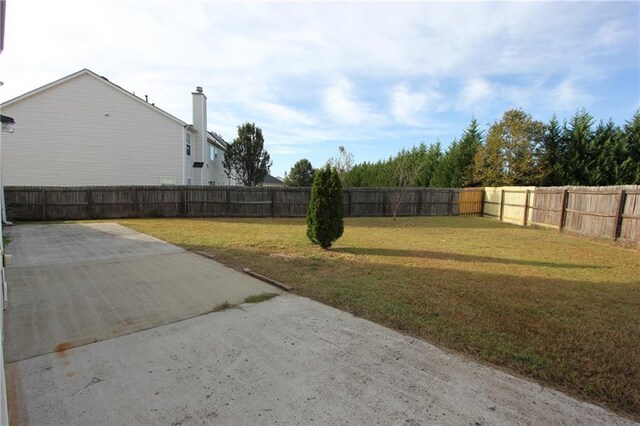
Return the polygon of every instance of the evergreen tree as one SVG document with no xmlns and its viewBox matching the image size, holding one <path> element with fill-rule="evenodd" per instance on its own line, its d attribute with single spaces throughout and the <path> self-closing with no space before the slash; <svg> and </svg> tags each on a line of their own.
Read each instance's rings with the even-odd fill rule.
<svg viewBox="0 0 640 426">
<path fill-rule="evenodd" d="M 640 110 L 637 110 L 632 119 L 626 122 L 623 131 L 622 140 L 624 153 L 626 158 L 622 163 L 620 168 L 621 174 L 619 183 L 624 184 L 633 184 L 640 185 Z"/>
<path fill-rule="evenodd" d="M 473 166 L 475 156 L 482 143 L 483 139 L 482 132 L 479 128 L 477 120 L 473 118 L 468 126 L 463 133 L 458 145 L 457 154 L 454 160 L 455 165 L 452 179 L 450 183 L 452 187 L 465 187 L 478 186 L 479 183 L 475 180 Z"/>
<path fill-rule="evenodd" d="M 454 140 L 435 168 L 430 181 L 430 186 L 434 187 L 445 188 L 452 187 L 453 182 L 456 178 L 456 172 L 461 149 L 457 140 Z"/>
<path fill-rule="evenodd" d="M 601 186 L 614 185 L 622 180 L 621 164 L 625 161 L 624 155 L 625 155 L 622 138 L 622 130 L 610 120 L 605 123 L 601 121 L 596 128 L 592 139 L 588 148 L 588 161 L 587 168 L 588 178 L 587 185 Z"/>
<path fill-rule="evenodd" d="M 544 186 L 561 186 L 565 184 L 564 162 L 564 158 L 566 154 L 566 141 L 562 132 L 562 128 L 555 115 L 545 127 L 540 155 L 540 166 L 541 184 Z"/>
<path fill-rule="evenodd" d="M 440 144 L 438 141 L 437 143 L 429 145 L 429 146 L 424 153 L 423 159 L 424 165 L 416 179 L 415 186 L 422 187 L 426 187 L 430 186 L 432 180 L 435 172 L 436 171 L 443 156 Z"/>
<path fill-rule="evenodd" d="M 588 169 L 590 161 L 589 156 L 589 149 L 593 136 L 592 124 L 594 118 L 584 110 L 579 110 L 563 129 L 563 134 L 567 144 L 566 154 L 564 164 L 566 179 L 565 183 L 571 185 L 588 185 L 589 181 L 589 174 Z"/>
<path fill-rule="evenodd" d="M 477 186 L 479 183 L 476 178 L 474 171 L 474 164 L 476 155 L 479 149 L 482 145 L 482 131 L 480 131 L 477 120 L 473 118 L 470 123 L 461 136 L 460 140 L 454 140 L 447 151 L 439 162 L 432 175 L 431 186 L 438 187 L 462 187 Z"/>
<path fill-rule="evenodd" d="M 324 168 L 316 171 L 311 192 L 311 197 L 306 217 L 307 225 L 307 229 L 306 233 L 311 242 L 319 245 L 324 249 L 328 249 L 332 244 L 336 240 L 343 234 L 344 227 L 343 222 L 343 201 L 342 186 L 340 178 L 336 169 L 333 169 L 327 164 Z"/>
</svg>

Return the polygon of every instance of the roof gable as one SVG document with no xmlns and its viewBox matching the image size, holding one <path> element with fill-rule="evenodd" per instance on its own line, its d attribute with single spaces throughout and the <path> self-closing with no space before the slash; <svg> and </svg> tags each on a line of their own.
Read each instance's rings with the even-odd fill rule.
<svg viewBox="0 0 640 426">
<path fill-rule="evenodd" d="M 125 90 L 121 87 L 111 82 L 106 78 L 99 75 L 86 68 L 55 81 L 35 89 L 1 104 L 1 107 L 7 107 L 11 105 L 22 101 L 56 86 L 84 75 L 90 76 L 111 88 L 127 96 L 141 104 L 184 126 L 188 125 L 183 121 L 150 103 Z"/>
</svg>

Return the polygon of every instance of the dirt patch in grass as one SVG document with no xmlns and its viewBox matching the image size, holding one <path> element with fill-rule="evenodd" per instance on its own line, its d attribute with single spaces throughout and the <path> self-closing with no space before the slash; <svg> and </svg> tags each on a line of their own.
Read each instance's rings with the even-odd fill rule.
<svg viewBox="0 0 640 426">
<path fill-rule="evenodd" d="M 573 237 L 550 230 L 517 227 L 482 218 L 448 217 L 421 217 L 417 218 L 350 218 L 345 220 L 345 234 L 329 252 L 307 243 L 303 219 L 165 219 L 121 220 L 121 224 L 187 248 L 199 248 L 215 255 L 218 261 L 235 268 L 246 267 L 295 287 L 295 292 L 398 330 L 524 375 L 640 420 L 640 251 Z"/>
</svg>

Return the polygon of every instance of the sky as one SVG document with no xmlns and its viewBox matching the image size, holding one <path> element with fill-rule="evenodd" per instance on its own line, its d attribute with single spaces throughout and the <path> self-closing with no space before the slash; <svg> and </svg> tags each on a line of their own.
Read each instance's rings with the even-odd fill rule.
<svg viewBox="0 0 640 426">
<path fill-rule="evenodd" d="M 317 168 L 336 155 L 340 144 L 353 154 L 356 162 L 381 160 L 422 142 L 427 144 L 439 142 L 445 149 L 475 117 L 484 130 L 510 108 L 521 108 L 545 123 L 555 114 L 561 119 L 570 117 L 582 107 L 597 118 L 624 124 L 640 106 L 640 2 L 548 2 L 368 2 L 302 1 L 288 2 L 125 0 L 7 0 L 5 46 L 0 58 L 0 103 L 87 67 L 138 96 L 148 95 L 150 102 L 186 122 L 191 122 L 191 91 L 201 85 L 208 98 L 208 127 L 231 143 L 241 123 L 254 122 L 263 130 L 265 146 L 273 161 L 271 174 L 282 177 L 298 159 L 307 158 Z"/>
</svg>

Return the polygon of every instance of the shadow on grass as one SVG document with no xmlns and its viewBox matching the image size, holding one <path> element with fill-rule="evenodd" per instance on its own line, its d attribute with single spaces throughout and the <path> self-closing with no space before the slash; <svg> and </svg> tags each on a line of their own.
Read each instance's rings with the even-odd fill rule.
<svg viewBox="0 0 640 426">
<path fill-rule="evenodd" d="M 426 215 L 422 216 L 399 216 L 395 222 L 391 216 L 345 216 L 345 225 L 350 227 L 371 228 L 419 228 L 458 229 L 489 229 L 502 228 L 513 225 L 488 218 L 469 216 L 453 216 Z M 277 226 L 281 225 L 306 226 L 306 217 L 221 217 L 203 217 L 160 218 L 161 220 L 174 221 L 208 221 L 222 223 L 265 226 L 270 225 Z M 150 218 L 145 219 L 139 218 L 131 218 L 129 219 L 121 219 L 120 221 L 150 220 Z"/>
<path fill-rule="evenodd" d="M 479 256 L 442 252 L 422 250 L 411 250 L 395 249 L 373 248 L 339 247 L 334 247 L 330 251 L 358 255 L 401 257 L 426 258 L 437 260 L 450 260 L 462 262 L 510 264 L 540 267 L 587 269 L 612 269 L 607 266 L 598 266 L 582 264 L 564 263 L 547 262 L 516 259 L 498 258 L 485 256 Z"/>
</svg>

